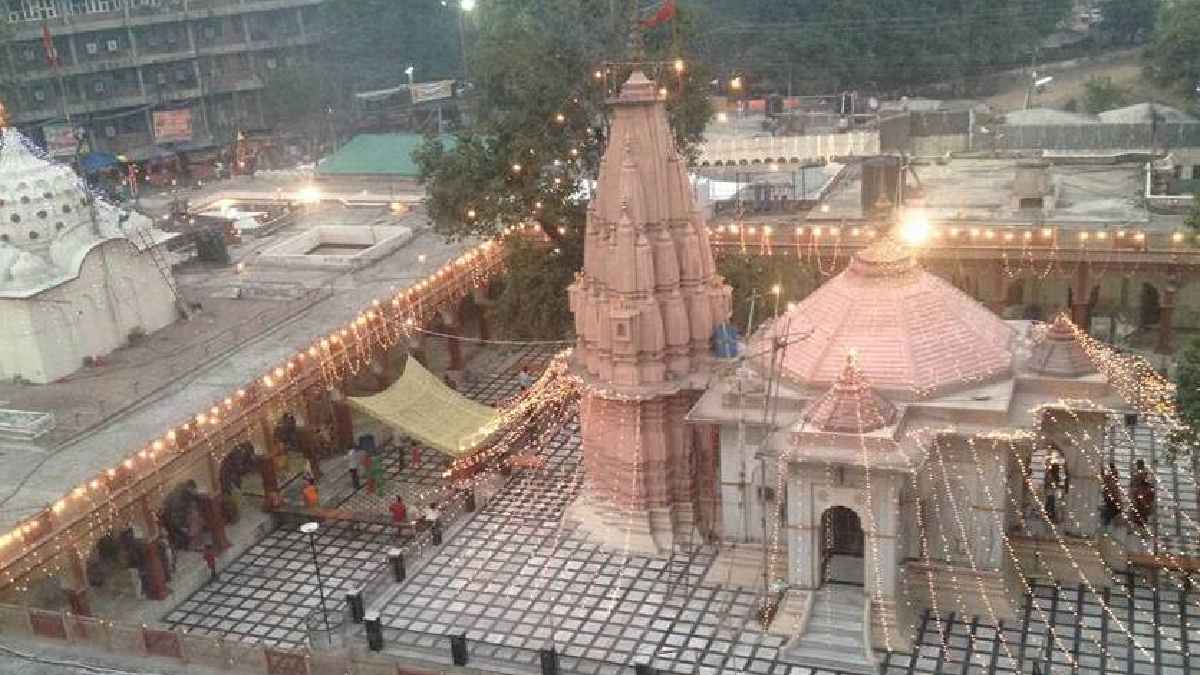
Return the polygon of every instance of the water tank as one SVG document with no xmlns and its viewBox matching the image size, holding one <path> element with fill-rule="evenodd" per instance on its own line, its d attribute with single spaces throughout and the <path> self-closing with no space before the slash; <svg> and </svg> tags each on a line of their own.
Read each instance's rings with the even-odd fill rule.
<svg viewBox="0 0 1200 675">
<path fill-rule="evenodd" d="M 861 207 L 864 215 L 875 217 L 887 217 L 898 204 L 904 181 L 901 158 L 897 156 L 879 156 L 865 159 L 862 165 L 861 198 Z"/>
</svg>

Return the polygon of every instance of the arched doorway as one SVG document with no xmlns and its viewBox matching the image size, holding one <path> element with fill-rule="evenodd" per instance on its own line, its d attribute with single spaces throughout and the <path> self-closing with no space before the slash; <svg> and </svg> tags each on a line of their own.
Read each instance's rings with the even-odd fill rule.
<svg viewBox="0 0 1200 675">
<path fill-rule="evenodd" d="M 821 578 L 823 584 L 834 583 L 864 586 L 864 535 L 858 515 L 851 509 L 840 506 L 835 506 L 826 510 L 821 516 Z"/>
</svg>

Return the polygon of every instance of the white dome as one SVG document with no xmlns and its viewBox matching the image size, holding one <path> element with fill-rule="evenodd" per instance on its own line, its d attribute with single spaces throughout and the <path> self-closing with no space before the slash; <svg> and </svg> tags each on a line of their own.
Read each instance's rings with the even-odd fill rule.
<svg viewBox="0 0 1200 675">
<path fill-rule="evenodd" d="M 51 264 L 49 251 L 60 234 L 90 220 L 88 204 L 89 195 L 83 184 L 69 168 L 38 156 L 34 147 L 16 129 L 6 128 L 0 134 L 0 242 L 42 257 L 47 264 Z"/>
<path fill-rule="evenodd" d="M 28 252 L 20 252 L 10 268 L 10 272 L 13 282 L 18 286 L 28 286 L 37 284 L 46 280 L 52 273 L 50 266 L 43 260 L 37 256 Z"/>
</svg>

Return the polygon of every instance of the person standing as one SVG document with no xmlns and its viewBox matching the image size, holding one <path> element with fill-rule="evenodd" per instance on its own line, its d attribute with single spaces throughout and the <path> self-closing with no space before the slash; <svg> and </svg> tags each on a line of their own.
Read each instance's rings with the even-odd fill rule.
<svg viewBox="0 0 1200 675">
<path fill-rule="evenodd" d="M 319 498 L 319 491 L 315 481 L 309 479 L 302 491 L 304 501 L 307 508 L 313 509 L 318 508 L 320 503 Z"/>
<path fill-rule="evenodd" d="M 517 377 L 518 383 L 522 390 L 526 390 L 529 389 L 533 382 L 532 374 L 531 376 L 528 366 L 523 366 Z"/>
<path fill-rule="evenodd" d="M 1101 514 L 1103 523 L 1106 527 L 1112 524 L 1116 517 L 1121 512 L 1120 477 L 1114 462 L 1110 462 L 1102 475 L 1102 487 L 1103 505 Z"/>
<path fill-rule="evenodd" d="M 203 554 L 205 562 L 210 572 L 210 582 L 216 582 L 219 578 L 216 561 L 216 554 L 212 545 L 207 545 Z"/>
<path fill-rule="evenodd" d="M 390 509 L 393 521 L 396 526 L 396 537 L 402 536 L 407 517 L 407 508 L 402 496 L 397 493 L 395 502 L 390 507 Z"/>
<path fill-rule="evenodd" d="M 349 472 L 351 478 L 352 488 L 356 491 L 361 488 L 359 469 L 361 464 L 360 450 L 356 445 L 352 445 L 347 453 Z"/>
</svg>

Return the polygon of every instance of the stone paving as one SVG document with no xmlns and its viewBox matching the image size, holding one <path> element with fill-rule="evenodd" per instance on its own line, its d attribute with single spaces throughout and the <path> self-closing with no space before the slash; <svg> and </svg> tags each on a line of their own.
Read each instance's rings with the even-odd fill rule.
<svg viewBox="0 0 1200 675">
<path fill-rule="evenodd" d="M 604 550 L 577 536 L 561 519 L 562 511 L 576 493 L 582 480 L 577 421 L 572 417 L 543 448 L 545 469 L 520 473 L 425 562 L 413 566 L 405 584 L 391 586 L 391 596 L 370 603 L 381 610 L 387 650 L 449 663 L 448 635 L 466 634 L 473 665 L 537 672 L 540 647 L 556 645 L 563 673 L 625 673 L 644 661 L 663 672 L 685 674 L 834 675 L 836 671 L 814 670 L 781 662 L 778 655 L 785 638 L 762 632 L 754 619 L 755 591 L 711 586 L 702 581 L 717 552 L 712 546 L 680 547 L 668 558 L 654 558 Z M 1200 653 L 1200 594 L 1185 592 L 1175 580 L 1162 579 L 1157 585 L 1131 575 L 1123 575 L 1099 598 L 1083 587 L 1034 584 L 1035 604 L 1026 599 L 1019 620 L 997 628 L 972 617 L 924 615 L 918 645 L 911 654 L 886 654 L 880 666 L 885 675 L 951 673 L 1031 673 L 1036 663 L 1041 673 L 1070 672 L 1073 660 L 1084 673 L 1187 674 L 1190 655 Z M 298 533 L 277 531 L 237 561 L 220 583 L 208 586 L 167 618 L 194 631 L 286 646 L 300 645 L 305 635 L 299 622 L 317 602 L 307 542 Z M 340 593 L 379 571 L 384 551 L 395 543 L 390 532 L 363 526 L 326 528 L 318 542 L 327 589 Z M 464 387 L 470 396 L 493 403 L 515 394 L 519 361 L 508 361 L 497 375 Z M 1177 496 L 1194 499 L 1194 483 L 1160 464 L 1160 482 L 1169 476 Z M 1195 531 L 1194 523 L 1163 508 L 1159 526 L 1178 523 L 1177 537 Z M 1135 433 L 1140 457 L 1161 449 L 1146 431 Z M 439 473 L 432 467 L 414 479 L 413 489 L 427 489 Z M 1130 450 L 1118 443 L 1115 453 L 1124 472 Z M 546 355 L 520 357 L 540 366 Z"/>
</svg>

